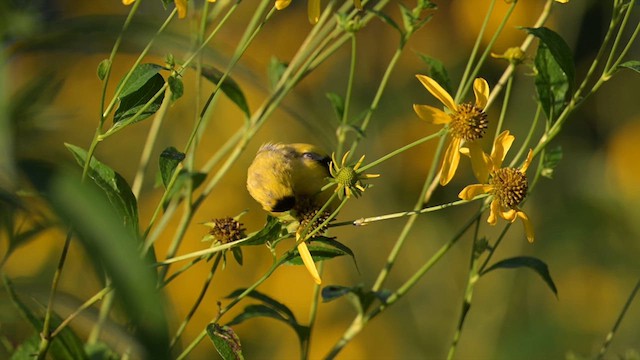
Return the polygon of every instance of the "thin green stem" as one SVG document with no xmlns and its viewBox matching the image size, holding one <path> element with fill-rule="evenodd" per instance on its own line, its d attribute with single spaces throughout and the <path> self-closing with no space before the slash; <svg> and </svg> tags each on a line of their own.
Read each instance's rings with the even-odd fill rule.
<svg viewBox="0 0 640 360">
<path fill-rule="evenodd" d="M 496 1 L 497 0 L 492 0 L 490 4 L 480 29 L 479 28 L 478 34 L 471 53 L 468 58 L 468 61 L 464 72 L 459 84 L 454 100 L 458 104 L 464 93 L 463 90 L 464 86 L 468 81 L 470 77 L 470 73 L 478 51 L 479 51 L 480 45 L 493 11 Z"/>
<path fill-rule="evenodd" d="M 221 259 L 222 259 L 223 253 L 218 253 L 205 280 L 204 281 L 200 292 L 196 300 L 180 325 L 170 343 L 169 348 L 173 349 L 183 333 L 186 327 L 192 318 L 202 302 L 207 291 L 215 274 Z"/>
<path fill-rule="evenodd" d="M 542 105 L 538 104 L 535 115 L 526 137 L 520 148 L 518 152 L 510 163 L 509 167 L 514 167 L 517 163 L 522 157 L 528 148 L 538 123 L 540 117 L 542 113 Z"/>
<path fill-rule="evenodd" d="M 376 160 L 369 163 L 361 167 L 357 171 L 357 173 L 362 173 L 369 169 L 378 165 L 385 161 L 386 161 L 397 155 L 433 139 L 444 136 L 446 133 L 446 129 L 443 128 L 438 132 L 422 138 L 389 153 Z"/>
<path fill-rule="evenodd" d="M 343 147 L 345 140 L 345 133 L 348 128 L 348 124 L 350 105 L 352 97 L 352 92 L 357 60 L 357 55 L 356 36 L 352 32 L 350 35 L 351 41 L 351 57 L 347 87 L 342 117 L 338 133 L 337 131 L 338 141 L 336 152 L 337 158 L 341 158 L 343 154 Z"/>
<path fill-rule="evenodd" d="M 603 344 L 596 358 L 599 359 L 603 359 L 606 353 L 613 338 L 617 331 L 633 300 L 640 289 L 640 279 L 638 281 L 632 290 L 622 310 L 614 324 L 613 328 L 611 330 L 607 335 Z"/>
<path fill-rule="evenodd" d="M 503 125 L 506 115 L 508 107 L 508 104 L 510 100 L 513 80 L 513 77 L 510 77 L 507 82 L 507 84 L 499 118 L 495 133 L 493 142 L 495 142 L 502 130 Z"/>
<path fill-rule="evenodd" d="M 302 346 L 301 359 L 308 359 L 309 357 L 311 342 L 311 337 L 317 316 L 318 310 L 318 306 L 320 298 L 321 290 L 321 284 L 314 284 L 312 299 L 309 314 L 309 319 L 308 326 L 309 330 L 308 337 Z M 324 266 L 324 261 L 320 261 L 318 264 L 318 272 L 321 277 L 323 272 Z"/>
<path fill-rule="evenodd" d="M 107 286 L 94 295 L 86 301 L 80 306 L 72 313 L 59 324 L 55 330 L 51 334 L 52 339 L 56 336 L 69 325 L 70 322 L 74 319 L 83 311 L 90 307 L 94 304 L 103 299 L 103 297 L 111 291 L 113 287 Z"/>
<path fill-rule="evenodd" d="M 626 12 L 619 27 L 615 38 L 611 48 L 609 51 L 609 55 L 605 64 L 605 71 L 612 68 L 613 59 L 616 55 L 617 50 L 626 28 L 627 23 L 632 12 L 633 6 L 636 0 L 632 0 L 628 3 Z M 614 9 L 614 13 L 613 15 L 614 19 L 618 18 L 619 14 L 615 11 L 618 9 Z M 620 57 L 617 58 L 619 61 Z M 614 23 L 614 21 L 611 22 Z"/>
<path fill-rule="evenodd" d="M 517 4 L 517 1 L 513 1 L 510 6 L 502 20 L 497 29 L 494 33 L 485 50 L 480 57 L 474 69 L 470 74 L 462 91 L 456 99 L 456 101 L 460 101 L 467 94 L 471 87 L 473 83 L 473 79 L 476 77 L 489 54 L 490 54 L 492 48 L 514 10 Z"/>
</svg>

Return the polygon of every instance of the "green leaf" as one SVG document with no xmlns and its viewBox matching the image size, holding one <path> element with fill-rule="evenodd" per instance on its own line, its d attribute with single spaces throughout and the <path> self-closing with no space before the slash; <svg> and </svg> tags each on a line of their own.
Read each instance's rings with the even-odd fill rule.
<svg viewBox="0 0 640 360">
<path fill-rule="evenodd" d="M 71 225 L 76 236 L 85 249 L 97 273 L 106 273 L 110 278 L 116 294 L 130 320 L 130 326 L 136 329 L 136 336 L 143 346 L 148 358 L 159 359 L 166 359 L 169 353 L 168 344 L 167 323 L 164 312 L 164 299 L 157 289 L 157 273 L 149 257 L 141 258 L 140 253 L 141 239 L 123 224 L 120 216 L 106 199 L 101 191 L 88 182 L 81 182 L 79 175 L 62 172 L 54 176 L 50 184 L 50 201 L 53 208 L 60 217 Z"/>
<path fill-rule="evenodd" d="M 156 97 L 158 93 L 164 87 L 165 81 L 163 77 L 159 74 L 154 74 L 149 80 L 136 90 L 130 93 L 126 96 L 120 98 L 120 104 L 114 115 L 114 125 L 133 118 L 140 110 L 140 113 L 133 123 L 141 121 L 154 114 L 159 109 L 164 98 L 164 92 Z"/>
<path fill-rule="evenodd" d="M 216 323 L 212 323 L 207 326 L 206 330 L 209 337 L 212 341 L 219 355 L 225 360 L 240 360 L 244 359 L 241 346 L 240 340 L 230 326 L 221 326 Z"/>
<path fill-rule="evenodd" d="M 85 345 L 85 350 L 90 360 L 120 360 L 120 355 L 113 350 L 106 344 L 102 342 L 98 342 Z"/>
<path fill-rule="evenodd" d="M 266 305 L 260 304 L 253 304 L 245 307 L 244 310 L 228 323 L 227 322 L 227 326 L 232 326 L 237 325 L 247 320 L 258 317 L 267 317 L 275 319 L 283 322 L 289 324 L 291 323 L 291 320 L 284 317 L 281 313 L 274 309 Z"/>
<path fill-rule="evenodd" d="M 124 77 L 117 86 L 122 89 L 121 90 L 118 96 L 120 100 L 132 94 L 137 92 L 141 89 L 162 70 L 164 69 L 160 65 L 149 63 L 139 65 L 133 70 L 126 83 L 122 84 Z"/>
<path fill-rule="evenodd" d="M 99 64 L 97 70 L 97 74 L 98 78 L 102 81 L 106 78 L 108 71 L 111 65 L 111 61 L 108 59 L 103 59 Z"/>
<path fill-rule="evenodd" d="M 122 223 L 129 229 L 132 234 L 138 234 L 138 214 L 137 201 L 131 190 L 130 186 L 124 178 L 107 165 L 99 161 L 94 157 L 92 157 L 89 167 L 88 175 L 99 188 L 103 191 L 111 205 L 120 214 Z M 87 154 L 85 150 L 72 144 L 65 143 L 65 145 L 72 154 L 80 166 L 84 167 L 86 160 Z"/>
<path fill-rule="evenodd" d="M 312 241 L 321 243 L 336 249 L 350 256 L 353 260 L 356 269 L 358 269 L 356 260 L 355 255 L 351 249 L 347 246 L 341 243 L 334 238 L 330 238 L 322 236 L 318 237 L 312 238 Z"/>
<path fill-rule="evenodd" d="M 451 81 L 447 70 L 442 62 L 432 57 L 425 55 L 421 53 L 416 53 L 419 57 L 427 66 L 426 75 L 433 79 L 449 93 L 451 94 L 452 90 Z"/>
<path fill-rule="evenodd" d="M 83 343 L 80 339 L 69 327 L 65 327 L 52 341 L 49 349 L 49 353 L 53 359 L 89 359 L 83 348 Z M 7 277 L 3 276 L 3 282 L 13 304 L 17 308 L 19 312 L 32 326 L 38 333 L 42 331 L 44 325 L 44 321 L 42 317 L 34 313 L 17 295 L 11 283 Z M 63 321 L 56 313 L 52 313 L 50 330 L 52 331 Z M 26 348 L 31 349 L 31 341 L 27 340 Z"/>
<path fill-rule="evenodd" d="M 18 346 L 14 351 L 9 359 L 12 360 L 22 360 L 35 359 L 37 358 L 33 355 L 38 353 L 40 341 L 40 337 L 39 333 L 35 333 Z"/>
<path fill-rule="evenodd" d="M 271 91 L 275 90 L 277 85 L 287 68 L 288 64 L 281 61 L 275 57 L 272 56 L 269 62 L 267 70 L 267 74 Z"/>
<path fill-rule="evenodd" d="M 377 298 L 383 305 L 391 294 L 391 291 L 385 290 L 375 292 L 371 291 L 365 291 L 362 285 L 358 285 L 353 287 L 349 287 L 334 285 L 323 287 L 321 294 L 323 302 L 329 302 L 344 296 L 348 299 L 359 313 L 364 313 Z"/>
<path fill-rule="evenodd" d="M 562 159 L 563 155 L 562 148 L 563 147 L 559 146 L 558 147 L 551 149 L 546 150 L 544 156 L 543 160 L 542 165 L 541 175 L 552 180 L 554 171 L 557 166 Z"/>
<path fill-rule="evenodd" d="M 166 148 L 160 155 L 159 162 L 160 173 L 164 187 L 166 188 L 170 181 L 173 174 L 179 163 L 183 161 L 185 157 L 185 154 L 177 150 L 175 147 L 171 146 Z"/>
<path fill-rule="evenodd" d="M 238 84 L 228 75 L 220 87 L 224 94 L 241 109 L 248 119 L 251 115 L 248 104 L 244 95 Z M 217 69 L 211 66 L 202 66 L 202 75 L 214 84 L 218 84 L 223 77 L 223 73 Z"/>
<path fill-rule="evenodd" d="M 314 261 L 314 262 L 331 259 L 337 257 L 347 255 L 348 253 L 340 249 L 336 248 L 332 248 L 320 246 L 308 245 L 308 248 Z M 303 262 L 299 254 L 297 249 L 293 249 L 295 250 L 290 254 L 285 263 L 289 265 L 303 265 Z"/>
<path fill-rule="evenodd" d="M 331 92 L 326 94 L 326 96 L 330 102 L 331 104 L 337 119 L 341 123 L 344 115 L 344 111 L 345 105 L 344 100 L 340 95 Z"/>
<path fill-rule="evenodd" d="M 234 258 L 239 265 L 242 266 L 243 264 L 243 259 L 242 248 L 239 246 L 235 247 L 234 246 L 231 250 Z"/>
<path fill-rule="evenodd" d="M 372 9 L 368 9 L 367 11 L 372 13 L 377 16 L 380 20 L 389 25 L 395 29 L 399 32 L 401 37 L 404 37 L 404 32 L 400 27 L 391 17 L 384 13 L 383 12 Z"/>
<path fill-rule="evenodd" d="M 411 10 L 403 4 L 399 2 L 398 6 L 399 6 L 402 17 L 404 31 L 410 33 L 413 31 L 413 27 L 416 20 Z"/>
<path fill-rule="evenodd" d="M 182 80 L 179 78 L 174 76 L 170 76 L 167 80 L 169 88 L 170 88 L 171 92 L 171 101 L 174 102 L 184 95 L 184 86 Z"/>
<path fill-rule="evenodd" d="M 541 276 L 544 281 L 554 294 L 558 297 L 557 289 L 549 272 L 548 267 L 544 262 L 537 258 L 525 256 L 515 257 L 502 260 L 493 265 L 481 273 L 482 276 L 491 271 L 497 269 L 508 269 L 526 267 L 531 269 Z"/>
<path fill-rule="evenodd" d="M 632 61 L 628 61 L 619 65 L 618 65 L 617 69 L 621 69 L 624 68 L 632 70 L 638 73 L 640 73 L 640 61 L 636 60 L 630 60 Z"/>
<path fill-rule="evenodd" d="M 267 218 L 267 222 L 263 228 L 259 231 L 249 235 L 250 239 L 242 243 L 242 245 L 261 245 L 267 242 L 274 241 L 279 238 L 282 230 L 282 225 L 280 221 L 276 218 L 268 214 Z"/>
<path fill-rule="evenodd" d="M 535 84 L 539 100 L 549 121 L 555 121 L 566 105 L 568 99 L 571 94 L 575 76 L 575 72 L 573 56 L 569 47 L 560 36 L 551 30 L 543 27 L 539 28 L 524 28 L 526 31 L 540 39 L 540 41 L 534 62 L 536 71 Z"/>
<path fill-rule="evenodd" d="M 246 296 L 260 301 L 266 305 L 282 314 L 285 318 L 290 319 L 296 322 L 295 316 L 291 310 L 287 306 L 272 298 L 267 295 L 255 290 L 251 290 Z M 246 291 L 245 287 L 244 288 L 237 289 L 224 298 L 228 299 L 237 297 Z"/>
</svg>

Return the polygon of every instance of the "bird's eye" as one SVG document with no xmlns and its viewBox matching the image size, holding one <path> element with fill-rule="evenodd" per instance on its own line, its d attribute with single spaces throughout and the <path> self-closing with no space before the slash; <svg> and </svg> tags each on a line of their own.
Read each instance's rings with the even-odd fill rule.
<svg viewBox="0 0 640 360">
<path fill-rule="evenodd" d="M 322 157 L 318 155 L 318 154 L 310 152 L 306 152 L 302 154 L 302 157 L 306 159 L 318 161 L 318 160 Z"/>
</svg>

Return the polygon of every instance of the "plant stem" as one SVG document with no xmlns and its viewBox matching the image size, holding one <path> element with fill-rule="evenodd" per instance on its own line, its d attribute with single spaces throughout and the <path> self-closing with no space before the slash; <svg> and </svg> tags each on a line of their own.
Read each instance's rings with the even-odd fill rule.
<svg viewBox="0 0 640 360">
<path fill-rule="evenodd" d="M 640 289 L 640 281 L 639 279 L 635 286 L 632 290 L 625 304 L 612 329 L 607 335 L 603 344 L 596 358 L 599 359 L 603 359 L 613 338 L 617 331 L 632 302 L 636 295 Z"/>
</svg>

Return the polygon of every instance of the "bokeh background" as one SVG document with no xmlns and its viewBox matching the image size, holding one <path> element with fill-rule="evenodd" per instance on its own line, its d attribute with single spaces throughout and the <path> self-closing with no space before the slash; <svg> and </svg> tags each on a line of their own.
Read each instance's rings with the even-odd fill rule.
<svg viewBox="0 0 640 360">
<path fill-rule="evenodd" d="M 479 280 L 457 354 L 458 359 L 559 359 L 571 354 L 595 355 L 640 276 L 640 161 L 640 107 L 637 99 L 640 75 L 626 70 L 607 83 L 574 114 L 550 147 L 562 146 L 563 157 L 551 180 L 543 178 L 524 207 L 535 225 L 536 243 L 528 244 L 517 222 L 493 259 L 524 255 L 538 257 L 547 263 L 558 290 L 557 299 L 536 274 L 525 269 L 493 272 Z M 129 9 L 116 0 L 4 1 L 0 7 L 0 25 L 6 57 L 4 76 L 11 102 L 31 86 L 37 89 L 30 112 L 13 119 L 7 144 L 17 159 L 34 158 L 61 164 L 74 162 L 63 142 L 87 148 L 97 125 L 101 85 L 96 75 L 97 64 L 107 56 Z M 372 160 L 438 129 L 419 120 L 412 110 L 412 103 L 437 104 L 413 76 L 426 70 L 417 53 L 424 53 L 445 63 L 454 84 L 459 81 L 489 1 L 439 1 L 432 21 L 411 39 L 394 73 L 369 130 L 357 152 Z M 471 239 L 465 236 L 406 297 L 368 325 L 339 356 L 345 359 L 445 358 L 455 329 L 466 279 Z M 334 149 L 336 122 L 326 92 L 345 92 L 350 50 L 345 47 L 303 81 L 256 136 L 241 159 L 198 211 L 196 222 L 250 211 L 242 220 L 250 232 L 262 227 L 266 215 L 245 190 L 246 169 L 257 149 L 264 142 L 307 142 Z M 254 110 L 268 94 L 266 71 L 270 58 L 290 59 L 311 28 L 306 15 L 306 1 L 297 1 L 274 16 L 248 50 L 233 77 L 240 85 Z M 340 221 L 407 210 L 414 205 L 436 145 L 429 142 L 373 169 L 382 175 L 360 200 L 352 201 L 339 216 Z M 372 285 L 404 222 L 400 219 L 358 228 L 337 228 L 330 233 L 355 251 L 359 271 L 347 257 L 325 263 L 324 284 Z M 578 78 L 585 74 L 610 21 L 611 1 L 575 0 L 566 5 L 556 5 L 547 26 L 559 32 L 574 51 Z M 23 293 L 44 303 L 64 238 L 64 231 L 50 230 L 17 250 L 1 269 Z M 385 286 L 395 289 L 443 244 L 476 209 L 470 205 L 421 216 Z M 376 19 L 357 35 L 358 57 L 352 116 L 366 109 L 398 41 L 398 33 Z M 215 277 L 204 302 L 182 338 L 191 340 L 218 311 L 217 302 L 236 288 L 251 285 L 270 265 L 270 255 L 264 247 L 246 248 L 243 268 L 231 261 Z M 236 327 L 247 358 L 298 358 L 298 345 L 292 330 L 277 321 L 266 319 L 249 321 Z M 303 267 L 284 267 L 258 289 L 289 306 L 302 323 L 306 321 L 314 285 Z M 99 146 L 96 156 L 132 182 L 151 119 L 128 128 Z M 73 245 L 62 277 L 60 302 L 55 309 L 64 315 L 101 288 L 81 247 Z M 158 1 L 145 1 L 114 65 L 113 80 L 122 76 L 167 14 Z M 172 107 L 154 150 L 155 159 L 166 146 L 183 147 L 199 109 L 194 108 L 194 77 L 185 75 L 185 96 Z M 320 305 L 311 351 L 312 359 L 324 356 L 356 314 L 345 299 Z M 520 66 L 506 123 L 519 141 L 525 137 L 536 107 L 531 68 Z M 202 165 L 243 122 L 241 113 L 228 100 L 221 99 L 198 151 L 197 160 Z M 210 265 L 201 263 L 168 286 L 169 314 L 173 327 L 180 323 L 199 292 Z M 245 2 L 205 53 L 205 62 L 222 68 L 226 63 L 253 10 L 252 1 Z M 161 63 L 168 52 L 182 59 L 191 47 L 190 31 L 196 19 L 175 21 L 152 49 L 147 61 Z M 525 34 L 517 26 L 532 26 L 545 1 L 521 0 L 493 51 L 499 53 L 521 42 Z M 608 352 L 610 358 L 640 349 L 640 306 L 635 299 Z M 9 342 L 19 343 L 33 333 L 0 292 L 0 332 Z M 162 193 L 155 185 L 156 169 L 151 169 L 140 197 L 141 224 L 146 224 Z M 451 184 L 435 193 L 433 204 L 451 201 L 462 187 L 474 180 L 464 166 Z M 190 226 L 180 254 L 209 246 L 200 241 L 207 228 L 195 222 Z M 493 87 L 506 64 L 491 59 L 480 73 Z M 75 330 L 84 337 L 97 313 L 93 309 L 73 324 Z M 205 339 L 191 358 L 216 358 L 212 344 Z M 495 30 L 508 5 L 499 0 L 488 30 Z M 157 246 L 161 258 L 173 234 L 171 226 Z M 386 12 L 398 19 L 398 7 L 391 3 Z M 640 48 L 634 45 L 628 59 L 639 59 Z M 481 232 L 494 236 L 497 230 L 482 226 Z M 497 105 L 488 116 L 497 118 Z M 0 254 L 7 245 L 2 237 Z M 9 355 L 0 348 L 0 358 Z"/>
</svg>

